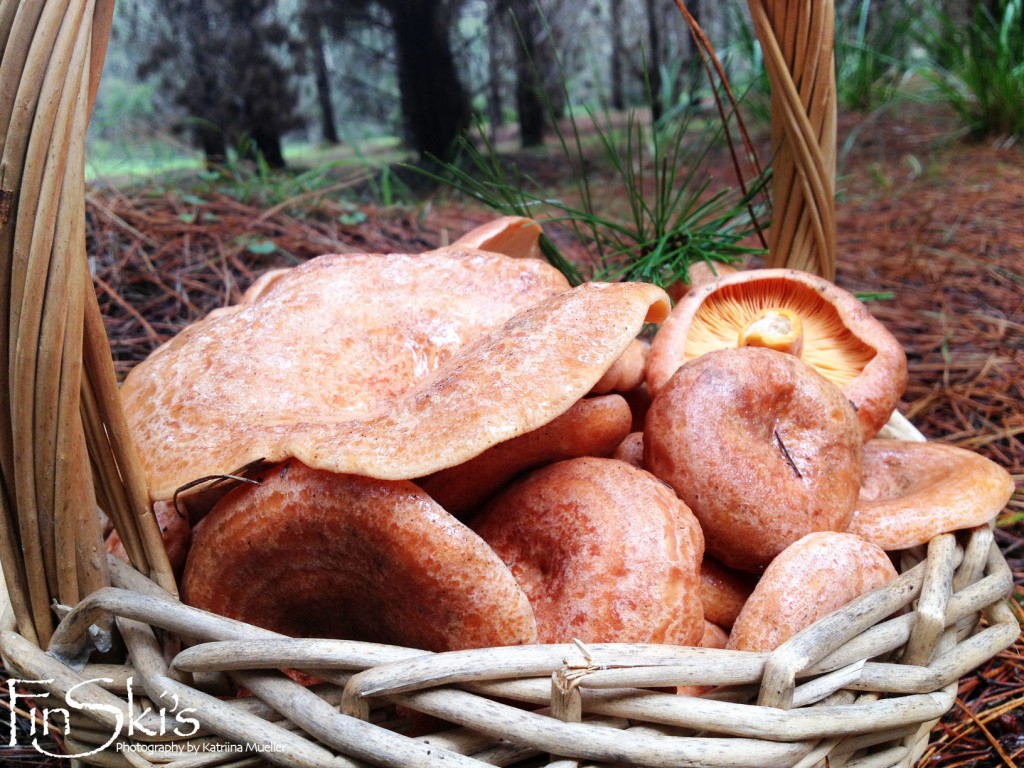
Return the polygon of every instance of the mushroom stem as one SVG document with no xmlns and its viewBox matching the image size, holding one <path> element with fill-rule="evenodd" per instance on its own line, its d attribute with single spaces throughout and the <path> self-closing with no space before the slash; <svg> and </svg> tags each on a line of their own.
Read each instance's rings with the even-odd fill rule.
<svg viewBox="0 0 1024 768">
<path fill-rule="evenodd" d="M 766 309 L 741 329 L 738 336 L 738 346 L 753 346 L 771 349 L 800 357 L 803 351 L 804 339 L 802 323 L 798 315 L 787 309 Z"/>
</svg>

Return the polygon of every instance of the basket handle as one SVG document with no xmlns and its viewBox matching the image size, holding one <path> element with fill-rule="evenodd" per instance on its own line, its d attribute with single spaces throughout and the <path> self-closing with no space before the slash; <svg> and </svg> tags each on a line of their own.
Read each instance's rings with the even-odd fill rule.
<svg viewBox="0 0 1024 768">
<path fill-rule="evenodd" d="M 753 24 L 761 45 L 771 87 L 771 124 L 773 152 L 773 218 L 770 234 L 768 266 L 802 269 L 834 281 L 836 272 L 835 182 L 837 105 L 834 55 L 834 0 L 748 0 Z"/>
<path fill-rule="evenodd" d="M 84 157 L 85 135 L 110 30 L 114 0 L 49 0 L 44 3 L 0 3 L 0 80 L 9 85 L 0 96 L 0 363 L 7 384 L 0 388 L 0 551 L 10 603 L 19 632 L 44 648 L 54 628 L 53 602 L 70 605 L 109 583 L 97 502 L 114 521 L 135 567 L 173 592 L 174 582 L 120 405 L 110 349 L 89 274 L 86 250 Z"/>
</svg>

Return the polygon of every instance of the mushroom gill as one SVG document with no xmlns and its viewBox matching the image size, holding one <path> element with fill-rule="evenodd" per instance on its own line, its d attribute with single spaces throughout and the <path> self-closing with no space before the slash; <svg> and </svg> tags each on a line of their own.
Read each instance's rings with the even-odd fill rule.
<svg viewBox="0 0 1024 768">
<path fill-rule="evenodd" d="M 689 293 L 679 302 L 653 339 L 647 367 L 647 386 L 654 397 L 683 364 L 710 351 L 743 346 L 758 346 L 795 355 L 841 389 L 857 411 L 864 441 L 873 437 L 891 416 L 906 385 L 906 356 L 898 340 L 877 321 L 854 295 L 821 278 L 805 272 L 786 269 L 763 269 L 732 273 Z"/>
<path fill-rule="evenodd" d="M 795 354 L 841 388 L 857 377 L 875 355 L 875 351 L 852 333 L 835 307 L 813 288 L 784 277 L 760 280 L 753 284 L 743 283 L 726 285 L 706 297 L 694 316 L 686 341 L 685 360 L 693 359 L 710 350 L 736 346 L 762 346 Z M 789 334 L 780 329 L 779 317 L 789 326 Z M 769 335 L 789 342 L 762 341 Z"/>
</svg>

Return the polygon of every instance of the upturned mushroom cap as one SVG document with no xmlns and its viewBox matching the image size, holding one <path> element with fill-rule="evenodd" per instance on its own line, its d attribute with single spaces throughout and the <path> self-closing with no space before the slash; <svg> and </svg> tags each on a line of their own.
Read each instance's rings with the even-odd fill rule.
<svg viewBox="0 0 1024 768">
<path fill-rule="evenodd" d="M 654 395 L 682 364 L 712 350 L 740 346 L 761 346 L 795 354 L 840 388 L 856 409 L 865 442 L 876 434 L 888 420 L 904 390 L 907 378 L 906 357 L 901 345 L 868 311 L 856 297 L 827 281 L 804 272 L 785 269 L 765 269 L 733 273 L 694 290 L 681 299 L 654 338 L 648 363 L 647 383 Z"/>
<path fill-rule="evenodd" d="M 685 504 L 651 474 L 614 460 L 588 457 L 559 462 L 531 473 L 490 502 L 472 526 L 508 565 L 534 606 L 540 642 L 649 642 L 693 645 L 700 641 L 704 628 L 697 576 L 703 553 L 703 539 L 699 525 Z"/>
<path fill-rule="evenodd" d="M 305 265 L 274 282 L 260 299 L 218 319 L 194 325 L 130 374 L 121 392 L 154 500 L 169 499 L 179 487 L 201 477 L 231 473 L 256 461 L 275 462 L 294 457 L 311 467 L 388 479 L 417 478 L 463 462 L 492 446 L 550 422 L 588 392 L 637 335 L 646 321 L 659 322 L 667 313 L 668 297 L 659 287 L 643 284 L 588 284 L 550 295 L 560 281 L 535 262 L 473 252 L 412 257 L 356 257 L 360 279 L 330 276 L 335 257 Z M 497 259 L 506 277 L 500 282 L 480 274 Z M 381 281 L 401 286 L 401 290 L 380 291 Z M 508 278 L 522 289 L 517 302 Z M 459 283 L 468 290 L 460 296 L 451 295 Z M 480 312 L 494 327 L 484 332 Z M 360 309 L 366 296 L 374 297 L 368 309 Z"/>
<path fill-rule="evenodd" d="M 539 244 L 542 229 L 539 223 L 529 218 L 506 215 L 478 227 L 467 233 L 454 242 L 451 247 L 456 248 L 472 248 L 484 251 L 503 254 L 515 258 L 528 258 L 539 259 L 541 255 Z"/>
<path fill-rule="evenodd" d="M 318 471 L 292 460 L 266 469 L 258 486 L 241 485 L 226 496 L 196 528 L 183 579 L 183 599 L 191 605 L 289 635 L 364 640 L 439 651 L 537 642 L 532 608 L 505 565 L 479 537 L 448 514 L 409 481 L 385 481 Z"/>
<path fill-rule="evenodd" d="M 758 573 L 783 549 L 809 532 L 846 529 L 854 509 L 861 475 L 861 440 L 855 412 L 838 388 L 796 357 L 767 349 L 749 347 L 717 350 L 698 357 L 682 366 L 656 396 L 648 412 L 644 437 L 644 467 L 673 487 L 702 523 L 708 552 L 731 568 Z"/>
<path fill-rule="evenodd" d="M 1015 491 L 1013 479 L 1005 469 L 983 456 L 951 445 L 875 438 L 864 446 L 861 490 L 849 530 L 887 550 L 899 550 L 925 543 L 940 533 L 958 530 L 988 523 L 1005 507 Z"/>
</svg>

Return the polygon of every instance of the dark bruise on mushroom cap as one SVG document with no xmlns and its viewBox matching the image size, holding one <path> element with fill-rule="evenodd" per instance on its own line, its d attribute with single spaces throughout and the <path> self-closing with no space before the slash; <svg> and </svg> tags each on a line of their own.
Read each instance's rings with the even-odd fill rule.
<svg viewBox="0 0 1024 768">
<path fill-rule="evenodd" d="M 871 439 L 888 420 L 905 388 L 907 379 L 906 358 L 901 345 L 868 311 L 856 297 L 821 278 L 797 270 L 769 269 L 734 273 L 695 290 L 681 300 L 654 338 L 648 364 L 648 386 L 655 395 L 682 364 L 714 349 L 742 346 L 760 346 L 796 355 L 840 388 L 857 410 L 864 441 Z"/>
</svg>

